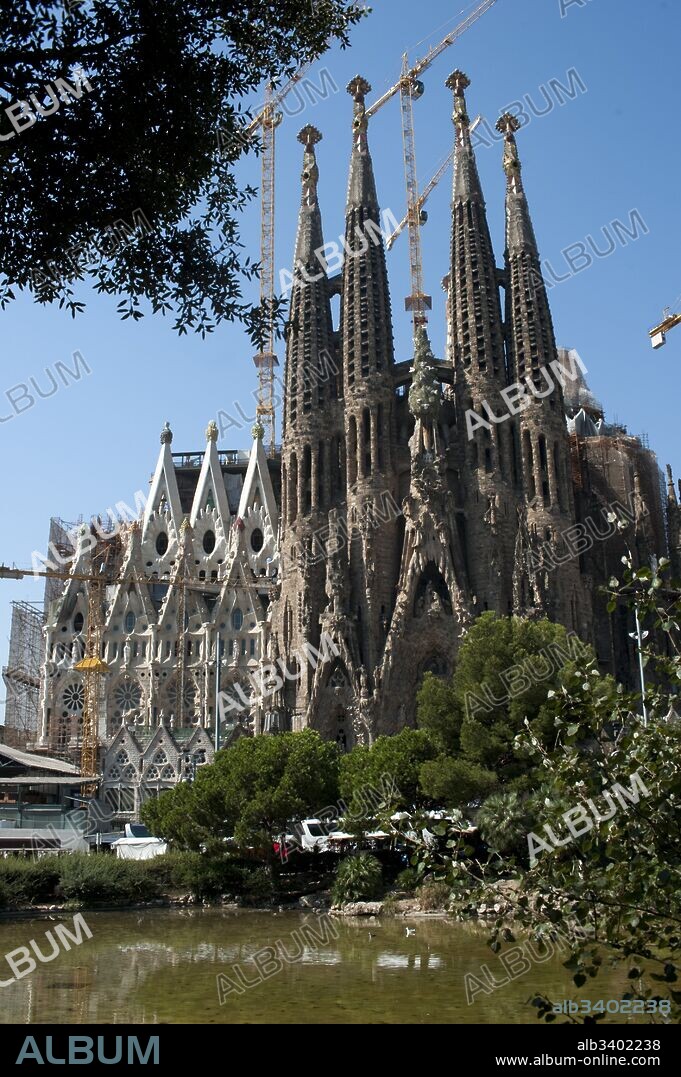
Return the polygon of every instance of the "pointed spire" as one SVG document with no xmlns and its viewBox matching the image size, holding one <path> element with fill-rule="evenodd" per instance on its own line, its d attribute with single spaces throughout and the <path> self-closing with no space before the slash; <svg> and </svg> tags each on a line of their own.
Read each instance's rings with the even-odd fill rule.
<svg viewBox="0 0 681 1077">
<path fill-rule="evenodd" d="M 256 438 L 253 443 L 243 484 L 237 514 L 238 518 L 245 520 L 250 510 L 258 503 L 263 505 L 265 513 L 271 527 L 272 534 L 276 536 L 278 528 L 278 511 L 266 454 L 262 439 Z"/>
<path fill-rule="evenodd" d="M 217 511 L 223 536 L 229 531 L 231 517 L 222 469 L 217 448 L 217 443 L 219 431 L 216 422 L 212 419 L 208 424 L 206 431 L 207 445 L 193 499 L 189 521 L 194 528 L 200 516 L 207 512 Z"/>
<path fill-rule="evenodd" d="M 519 119 L 507 112 L 498 119 L 496 127 L 504 136 L 503 166 L 507 179 L 506 202 L 506 247 L 507 281 L 506 295 L 509 379 L 518 382 L 530 368 L 540 381 L 537 371 L 557 359 L 555 337 L 545 284 L 541 271 L 541 265 L 535 234 L 521 177 L 521 166 L 514 134 L 520 128 Z M 556 393 L 562 407 L 562 392 L 557 385 Z"/>
<path fill-rule="evenodd" d="M 671 466 L 667 463 L 666 468 L 667 479 L 668 497 L 669 503 L 678 504 L 677 500 L 676 491 L 674 485 L 673 475 Z"/>
<path fill-rule="evenodd" d="M 181 503 L 171 448 L 173 434 L 167 421 L 160 436 L 161 447 L 144 514 L 143 533 L 146 538 L 149 521 L 153 514 L 161 512 L 168 512 L 173 524 L 178 528 L 182 515 Z"/>
<path fill-rule="evenodd" d="M 344 352 L 344 370 L 347 387 L 353 386 L 357 380 L 377 371 L 387 371 L 394 363 L 391 309 L 385 254 L 372 161 L 368 146 L 365 97 L 372 87 L 358 74 L 348 85 L 347 90 L 354 100 L 353 134 L 343 246 L 345 251 L 342 273 L 341 330 Z"/>
<path fill-rule="evenodd" d="M 322 138 L 321 133 L 311 125 L 306 125 L 299 133 L 297 137 L 304 147 L 303 167 L 301 177 L 302 184 L 301 205 L 296 242 L 295 259 L 296 277 L 300 276 L 301 270 L 307 270 L 307 277 L 303 271 L 303 279 L 313 278 L 320 272 L 325 273 L 324 266 L 315 252 L 322 249 L 324 244 L 320 209 L 318 203 L 317 189 L 319 174 L 314 147 Z"/>
<path fill-rule="evenodd" d="M 368 119 L 366 115 L 365 97 L 371 90 L 370 84 L 361 76 L 357 75 L 348 84 L 347 91 L 353 98 L 353 141 L 347 200 L 348 207 L 363 205 L 378 209 L 378 203 L 372 162 L 368 146 Z"/>
<path fill-rule="evenodd" d="M 470 125 L 464 93 L 471 81 L 461 70 L 455 70 L 445 82 L 454 94 L 453 122 L 456 130 L 452 214 L 451 262 L 448 309 L 450 352 L 455 367 L 483 377 L 482 392 L 505 385 L 505 366 L 501 310 L 494 253 L 485 208 L 485 204 L 470 136 Z"/>
<path fill-rule="evenodd" d="M 319 171 L 314 146 L 323 138 L 316 128 L 308 124 L 299 132 L 298 139 L 304 147 L 301 181 L 301 200 L 296 241 L 286 358 L 284 433 L 292 432 L 303 416 L 322 405 L 328 392 L 328 377 L 320 378 L 320 371 L 335 350 L 328 278 L 322 254 L 324 243 L 321 213 L 318 200 Z M 254 438 L 259 439 L 258 424 L 252 430 Z"/>
<path fill-rule="evenodd" d="M 470 86 L 470 78 L 458 69 L 450 74 L 445 84 L 454 94 L 454 107 L 452 118 L 456 132 L 453 200 L 464 200 L 475 199 L 484 207 L 484 201 L 470 135 L 470 120 L 468 115 L 464 91 Z"/>
<path fill-rule="evenodd" d="M 503 167 L 507 178 L 507 243 L 510 250 L 523 249 L 529 250 L 538 257 L 538 251 L 536 239 L 522 182 L 521 173 L 522 169 L 514 133 L 521 127 L 519 120 L 510 113 L 504 113 L 496 123 L 496 129 L 504 135 Z"/>
</svg>

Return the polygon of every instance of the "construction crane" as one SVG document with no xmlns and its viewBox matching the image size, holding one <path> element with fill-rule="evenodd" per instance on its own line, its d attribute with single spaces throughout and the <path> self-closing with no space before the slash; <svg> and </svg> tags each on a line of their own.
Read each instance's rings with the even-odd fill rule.
<svg viewBox="0 0 681 1077">
<path fill-rule="evenodd" d="M 111 543 L 98 543 L 92 553 L 93 572 L 89 574 L 65 571 L 25 569 L 0 565 L 0 579 L 20 580 L 31 576 L 52 579 L 84 581 L 88 584 L 88 606 L 86 639 L 84 657 L 72 667 L 83 675 L 83 720 L 80 751 L 80 770 L 84 777 L 94 779 L 97 773 L 98 719 L 101 675 L 111 671 L 101 655 L 104 599 L 107 584 L 111 582 Z M 183 639 L 186 603 L 186 587 L 194 587 L 205 590 L 208 581 L 186 576 L 186 533 L 189 526 L 186 520 L 187 526 L 181 529 L 181 548 L 178 567 L 172 579 L 160 579 L 156 576 L 134 576 L 115 579 L 118 584 L 132 583 L 159 584 L 178 589 L 178 654 L 177 699 L 178 717 L 183 716 L 185 684 L 185 647 Z M 90 795 L 94 787 L 94 781 L 83 783 L 83 795 Z"/>
<path fill-rule="evenodd" d="M 103 609 L 112 545 L 99 541 L 93 551 L 91 560 L 93 571 L 88 589 L 87 625 L 84 657 L 73 668 L 83 674 L 83 702 L 80 759 L 80 774 L 94 779 L 97 773 L 99 701 L 100 693 L 101 675 L 111 671 L 101 654 L 101 644 L 103 621 Z M 94 782 L 82 785 L 81 792 L 82 797 L 95 795 Z"/>
<path fill-rule="evenodd" d="M 663 320 L 660 324 L 649 330 L 652 346 L 655 349 L 662 347 L 666 342 L 666 333 L 681 323 L 681 312 L 672 314 L 670 308 L 664 309 L 664 316 Z"/>
<path fill-rule="evenodd" d="M 407 54 L 403 54 L 401 78 L 371 106 L 365 111 L 368 118 L 375 113 L 396 94 L 400 92 L 405 177 L 407 194 L 407 209 L 406 220 L 409 236 L 411 291 L 405 302 L 405 308 L 412 313 L 414 329 L 427 322 L 426 311 L 432 309 L 432 298 L 424 292 L 420 231 L 422 220 L 422 205 L 418 190 L 412 103 L 424 93 L 424 85 L 420 77 L 442 53 L 457 40 L 495 4 L 498 0 L 484 0 L 439 43 L 414 65 L 410 68 Z"/>
<path fill-rule="evenodd" d="M 400 80 L 380 97 L 375 103 L 366 110 L 366 115 L 368 119 L 398 92 L 402 90 L 406 78 L 410 84 L 419 80 L 420 75 L 428 69 L 437 57 L 451 45 L 476 22 L 495 4 L 498 0 L 483 0 L 474 11 L 459 24 L 436 46 L 430 49 L 428 53 L 413 66 L 401 74 Z"/>
<path fill-rule="evenodd" d="M 274 455 L 275 446 L 274 371 L 279 364 L 274 349 L 274 324 L 273 307 L 275 295 L 274 278 L 275 234 L 275 130 L 284 118 L 278 108 L 295 84 L 303 78 L 311 64 L 304 64 L 284 86 L 275 93 L 271 83 L 266 85 L 265 104 L 246 129 L 246 134 L 251 135 L 260 127 L 262 140 L 261 181 L 260 297 L 260 305 L 265 317 L 264 349 L 254 356 L 259 382 L 255 421 L 264 428 L 264 436 L 269 456 Z"/>
<path fill-rule="evenodd" d="M 427 214 L 423 208 L 430 195 L 447 170 L 454 156 L 455 149 L 453 148 L 428 182 L 419 196 L 416 203 L 419 214 L 419 222 L 422 226 L 428 219 Z M 387 250 L 391 250 L 393 245 L 408 223 L 408 214 L 405 215 L 386 241 Z M 478 115 L 470 127 L 471 134 L 482 121 L 483 117 Z"/>
</svg>

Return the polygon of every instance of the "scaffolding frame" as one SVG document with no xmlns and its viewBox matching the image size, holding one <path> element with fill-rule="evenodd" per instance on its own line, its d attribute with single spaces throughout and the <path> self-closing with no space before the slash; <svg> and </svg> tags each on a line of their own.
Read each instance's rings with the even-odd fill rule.
<svg viewBox="0 0 681 1077">
<path fill-rule="evenodd" d="M 41 670 L 43 662 L 45 614 L 41 605 L 23 601 L 13 601 L 11 605 L 12 611 L 8 661 L 1 671 L 6 691 L 4 720 L 6 741 L 9 745 L 22 748 L 37 735 L 39 729 Z"/>
</svg>

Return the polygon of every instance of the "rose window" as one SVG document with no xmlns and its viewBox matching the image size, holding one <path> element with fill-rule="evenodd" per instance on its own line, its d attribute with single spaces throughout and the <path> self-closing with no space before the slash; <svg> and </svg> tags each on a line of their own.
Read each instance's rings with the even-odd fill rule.
<svg viewBox="0 0 681 1077">
<path fill-rule="evenodd" d="M 72 714 L 82 711 L 84 703 L 84 690 L 82 684 L 75 682 L 68 685 L 64 688 L 62 699 L 64 709 Z"/>
<path fill-rule="evenodd" d="M 116 716 L 134 710 L 139 709 L 142 699 L 142 689 L 138 682 L 132 679 L 128 678 L 120 682 L 116 687 L 114 691 L 114 702 L 117 709 Z"/>
</svg>

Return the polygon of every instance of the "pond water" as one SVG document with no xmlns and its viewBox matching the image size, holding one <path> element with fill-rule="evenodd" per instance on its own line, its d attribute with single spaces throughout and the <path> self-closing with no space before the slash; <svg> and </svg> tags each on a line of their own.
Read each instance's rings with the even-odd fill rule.
<svg viewBox="0 0 681 1077">
<path fill-rule="evenodd" d="M 521 957 L 518 977 L 506 983 L 503 965 L 486 945 L 486 926 L 437 919 L 361 918 L 346 919 L 301 912 L 232 912 L 226 909 L 157 909 L 83 913 L 92 936 L 0 990 L 0 1022 L 7 1023 L 342 1023 L 535 1023 L 536 1016 L 527 999 L 540 991 L 555 1000 L 575 997 L 575 988 L 558 952 L 527 969 Z M 73 931 L 72 917 L 60 916 L 0 922 L 0 980 L 7 981 L 13 975 L 4 955 L 34 940 L 47 957 L 53 951 L 44 934 L 61 922 Z M 588 988 L 591 999 L 619 999 L 624 989 L 624 976 L 605 971 Z M 466 998 L 465 974 L 480 977 L 490 993 L 477 992 L 471 1005 Z M 498 987 L 492 989 L 479 968 L 484 964 Z M 267 945 L 275 951 L 259 955 L 261 974 L 253 957 Z"/>
</svg>

